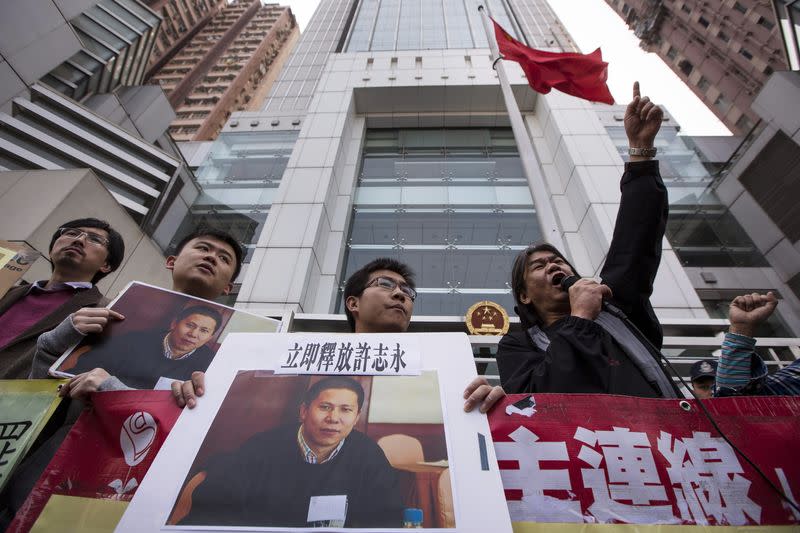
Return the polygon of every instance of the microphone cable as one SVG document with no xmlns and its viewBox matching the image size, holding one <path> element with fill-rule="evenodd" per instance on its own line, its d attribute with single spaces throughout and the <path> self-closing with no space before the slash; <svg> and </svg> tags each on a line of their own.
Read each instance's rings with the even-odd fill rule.
<svg viewBox="0 0 800 533">
<path fill-rule="evenodd" d="M 740 457 L 744 459 L 779 497 L 790 505 L 796 512 L 800 514 L 800 506 L 785 494 L 782 489 L 770 480 L 760 467 L 753 462 L 748 455 L 738 448 L 721 429 L 712 415 L 701 400 L 678 372 L 669 360 L 640 330 L 627 316 L 622 310 L 612 304 L 603 301 L 603 309 L 624 322 L 636 335 L 648 351 L 652 354 L 658 354 L 658 359 L 662 360 L 673 374 L 678 378 L 680 382 L 691 394 L 714 429 L 718 432 L 720 436 Z M 568 292 L 569 288 L 581 278 L 575 275 L 564 278 L 560 283 L 562 289 Z"/>
</svg>

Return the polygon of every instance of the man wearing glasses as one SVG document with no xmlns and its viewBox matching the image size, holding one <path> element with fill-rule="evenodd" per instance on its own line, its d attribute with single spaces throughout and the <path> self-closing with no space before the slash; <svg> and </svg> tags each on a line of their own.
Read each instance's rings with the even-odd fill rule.
<svg viewBox="0 0 800 533">
<path fill-rule="evenodd" d="M 356 333 L 385 333 L 404 332 L 408 329 L 413 311 L 413 305 L 417 295 L 414 285 L 413 273 L 407 265 L 390 258 L 378 258 L 352 274 L 345 284 L 344 296 L 346 317 L 351 330 Z M 484 414 L 506 393 L 500 386 L 491 387 L 485 377 L 479 376 L 467 385 L 463 396 L 465 400 L 464 411 L 470 411 L 476 407 Z"/>
<path fill-rule="evenodd" d="M 30 372 L 37 338 L 40 334 L 54 328 L 69 315 L 81 308 L 102 305 L 106 302 L 96 285 L 98 281 L 118 268 L 124 256 L 124 243 L 120 234 L 104 221 L 92 218 L 68 221 L 53 234 L 49 248 L 52 272 L 50 279 L 12 288 L 0 301 L 0 379 L 26 379 Z"/>
</svg>

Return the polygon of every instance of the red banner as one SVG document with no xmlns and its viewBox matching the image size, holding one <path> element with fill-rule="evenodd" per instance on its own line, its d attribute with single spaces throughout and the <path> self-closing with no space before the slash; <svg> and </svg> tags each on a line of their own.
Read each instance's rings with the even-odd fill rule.
<svg viewBox="0 0 800 533">
<path fill-rule="evenodd" d="M 716 431 L 694 401 L 643 399 L 608 395 L 540 394 L 510 396 L 490 413 L 490 424 L 512 522 L 554 522 L 713 525 L 790 525 L 800 523 L 800 512 L 790 506 Z M 787 497 L 797 502 L 800 495 L 800 397 L 723 398 L 704 402 L 722 431 Z"/>
<path fill-rule="evenodd" d="M 63 530 L 64 522 L 58 523 L 60 518 L 85 515 L 88 508 L 94 513 L 114 515 L 107 520 L 112 523 L 124 510 L 124 506 L 112 505 L 109 512 L 97 501 L 129 502 L 182 410 L 177 407 L 170 391 L 120 391 L 99 393 L 93 396 L 93 408 L 84 412 L 75 424 L 7 531 L 12 532 L 27 532 L 47 507 L 50 514 L 47 522 Z M 50 530 L 49 526 L 37 524 L 39 530 Z"/>
</svg>

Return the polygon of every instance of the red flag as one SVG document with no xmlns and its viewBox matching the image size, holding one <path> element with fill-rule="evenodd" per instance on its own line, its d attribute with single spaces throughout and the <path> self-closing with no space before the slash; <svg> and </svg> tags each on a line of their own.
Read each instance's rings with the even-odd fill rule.
<svg viewBox="0 0 800 533">
<path fill-rule="evenodd" d="M 510 35 L 493 19 L 498 49 L 505 59 L 519 62 L 532 88 L 539 93 L 546 94 L 553 88 L 574 96 L 592 101 L 613 104 L 614 100 L 606 84 L 608 73 L 608 63 L 603 61 L 600 47 L 590 54 L 568 53 L 557 53 L 538 50 L 525 46 Z"/>
</svg>

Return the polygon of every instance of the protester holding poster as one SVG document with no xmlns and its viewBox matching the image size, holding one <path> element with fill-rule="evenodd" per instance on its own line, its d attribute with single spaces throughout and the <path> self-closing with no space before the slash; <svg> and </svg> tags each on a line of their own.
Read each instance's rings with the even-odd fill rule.
<svg viewBox="0 0 800 533">
<path fill-rule="evenodd" d="M 577 273 L 560 251 L 548 244 L 529 247 L 517 256 L 512 271 L 512 288 L 523 330 L 505 335 L 498 345 L 497 360 L 502 384 L 508 393 L 535 392 L 611 393 L 645 397 L 677 397 L 677 391 L 658 360 L 662 337 L 661 328 L 649 301 L 659 263 L 668 210 L 667 192 L 659 174 L 658 163 L 651 160 L 655 153 L 654 140 L 662 121 L 662 111 L 646 97 L 641 98 L 637 81 L 633 89 L 634 98 L 627 108 L 624 122 L 631 149 L 631 162 L 627 163 L 621 181 L 622 196 L 612 241 L 601 274 L 602 284 L 594 279 L 578 279 L 567 292 L 561 283 Z M 614 303 L 614 309 L 606 307 L 606 299 Z"/>
<path fill-rule="evenodd" d="M 124 257 L 124 243 L 120 234 L 104 221 L 92 218 L 86 218 L 66 222 L 54 232 L 48 249 L 53 271 L 50 279 L 12 288 L 0 301 L 0 379 L 21 379 L 29 377 L 32 368 L 37 338 L 43 333 L 54 328 L 71 313 L 83 308 L 106 304 L 105 300 L 95 284 L 104 277 L 118 268 Z"/>
<path fill-rule="evenodd" d="M 176 248 L 176 255 L 169 256 L 166 261 L 166 268 L 172 271 L 173 290 L 187 295 L 210 300 L 229 293 L 233 286 L 233 281 L 240 271 L 243 258 L 242 246 L 228 233 L 210 228 L 200 228 L 183 239 Z M 101 334 L 108 324 L 125 319 L 124 315 L 108 309 L 81 309 L 59 325 L 56 329 L 38 339 L 33 377 L 44 377 L 50 365 L 68 349 L 82 341 L 89 334 L 96 335 Z M 100 390 L 118 390 L 127 386 L 123 375 L 111 380 L 112 375 L 100 365 L 74 377 L 62 390 L 63 395 L 85 398 L 88 394 Z M 183 402 L 184 390 L 190 389 L 192 402 L 194 397 L 193 386 L 175 383 L 173 393 Z M 197 371 L 205 370 L 202 364 L 193 369 Z"/>
<path fill-rule="evenodd" d="M 409 326 L 417 293 L 414 287 L 414 275 L 409 266 L 391 258 L 377 258 L 352 274 L 346 282 L 344 292 L 345 313 L 351 330 L 356 333 L 373 333 L 406 332 Z M 484 414 L 501 398 L 506 394 L 501 386 L 492 387 L 484 376 L 479 376 L 469 383 L 463 394 L 465 400 L 464 411 L 470 411 L 476 407 Z"/>
<path fill-rule="evenodd" d="M 167 258 L 166 268 L 172 271 L 173 287 L 176 291 L 211 300 L 229 292 L 242 264 L 243 254 L 241 247 L 232 236 L 225 232 L 210 228 L 200 228 L 183 239 L 177 247 L 176 254 Z M 39 336 L 30 377 L 43 378 L 47 376 L 49 368 L 70 348 L 83 341 L 91 334 L 92 340 L 111 325 L 126 323 L 126 316 L 106 308 L 88 308 L 84 307 L 67 316 L 55 329 Z M 84 403 L 72 403 L 65 421 L 39 449 L 25 460 L 9 484 L 5 504 L 14 512 L 21 506 L 84 408 Z M 98 367 L 74 377 L 60 389 L 60 395 L 83 400 L 98 391 L 128 388 L 124 385 L 125 373 L 118 375 L 116 381 L 104 368 Z M 87 257 L 94 257 L 97 245 L 89 240 L 100 242 L 94 231 L 79 225 L 80 235 L 70 239 L 71 246 L 81 247 L 72 253 L 85 252 Z M 172 382 L 172 395 L 184 402 L 184 390 L 191 389 L 192 395 L 188 401 L 194 402 L 192 381 Z M 53 253 L 61 248 L 54 238 Z M 84 244 L 85 229 L 91 231 Z M 139 307 L 149 308 L 140 300 Z M 134 361 L 129 368 L 136 368 Z M 155 375 L 156 381 L 162 376 Z M 104 268 L 99 272 L 111 270 Z"/>
</svg>

